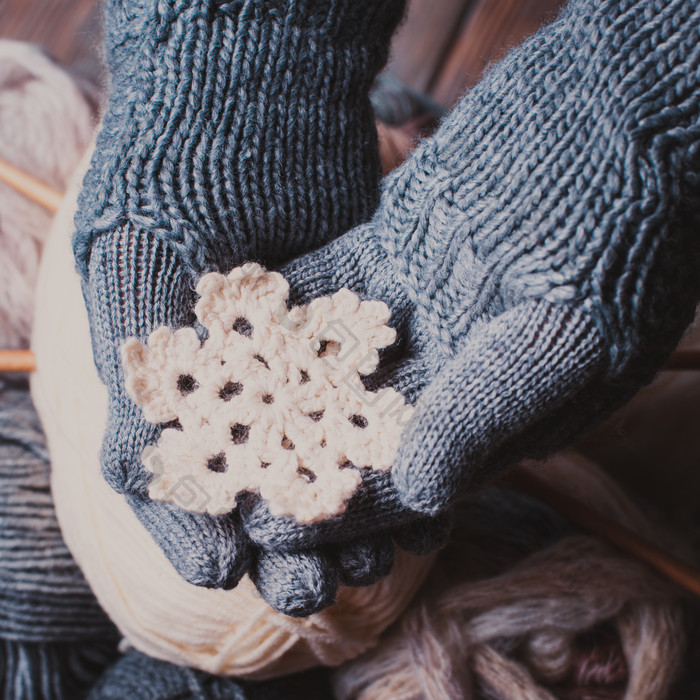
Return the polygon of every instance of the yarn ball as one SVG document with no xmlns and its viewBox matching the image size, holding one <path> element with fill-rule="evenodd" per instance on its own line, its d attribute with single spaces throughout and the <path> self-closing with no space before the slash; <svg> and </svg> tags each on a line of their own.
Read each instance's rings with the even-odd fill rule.
<svg viewBox="0 0 700 700">
<path fill-rule="evenodd" d="M 100 603 L 131 645 L 152 657 L 212 673 L 247 678 L 264 678 L 287 674 L 320 665 L 335 666 L 377 645 L 380 633 L 396 619 L 407 606 L 427 575 L 434 557 L 418 557 L 397 551 L 393 573 L 374 585 L 363 588 L 339 588 L 336 605 L 305 619 L 291 619 L 273 610 L 262 599 L 247 576 L 231 591 L 207 589 L 190 585 L 179 576 L 120 494 L 113 491 L 101 476 L 99 454 L 107 416 L 107 393 L 100 381 L 93 362 L 88 319 L 70 249 L 73 214 L 80 178 L 76 179 L 52 229 L 40 268 L 33 340 L 38 369 L 32 376 L 32 394 L 46 433 L 53 466 L 52 485 L 58 518 L 66 541 Z"/>
<path fill-rule="evenodd" d="M 0 40 L 0 158 L 59 191 L 64 190 L 92 136 L 96 108 L 95 91 L 86 83 L 81 83 L 53 61 L 36 46 L 16 41 Z M 49 231 L 52 214 L 8 185 L 0 183 L 0 349 L 28 348 L 33 314 L 34 287 L 43 243 Z"/>
<path fill-rule="evenodd" d="M 337 700 L 422 700 L 426 698 L 495 698 L 499 700 L 596 698 L 658 700 L 670 697 L 686 647 L 680 593 L 655 571 L 598 539 L 581 534 L 547 508 L 518 494 L 492 488 L 467 500 L 458 509 L 453 535 L 415 601 L 373 650 L 334 671 L 334 689 Z M 658 545 L 668 547 L 659 532 L 615 483 L 593 464 L 576 454 L 557 456 L 545 463 L 527 465 L 542 479 Z"/>
<path fill-rule="evenodd" d="M 213 675 L 154 659 L 132 649 L 109 669 L 91 691 L 88 700 L 308 700 L 322 700 L 333 697 L 327 669 L 321 668 L 293 675 L 261 682 L 239 680 Z"/>
<path fill-rule="evenodd" d="M 50 464 L 43 434 L 30 398 L 27 378 L 0 375 L 0 696 L 5 700 L 36 698 L 76 700 L 80 698 L 117 654 L 117 632 L 99 606 L 63 541 L 54 512 L 50 489 Z"/>
<path fill-rule="evenodd" d="M 50 489 L 50 462 L 38 418 L 30 399 L 27 377 L 14 375 L 0 376 L 0 631 L 0 696 L 5 700 L 36 698 L 76 700 L 82 696 L 116 654 L 117 632 L 97 603 L 81 573 L 64 544 L 54 512 Z M 63 190 L 91 138 L 96 103 L 92 87 L 77 80 L 34 45 L 0 39 L 0 158 L 58 190 Z M 25 348 L 29 345 L 36 279 L 42 247 L 50 229 L 52 214 L 0 181 L 0 349 Z"/>
</svg>

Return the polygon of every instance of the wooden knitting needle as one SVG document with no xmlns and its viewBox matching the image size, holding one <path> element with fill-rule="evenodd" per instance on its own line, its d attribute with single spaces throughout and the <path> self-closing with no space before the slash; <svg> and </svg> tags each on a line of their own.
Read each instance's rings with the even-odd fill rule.
<svg viewBox="0 0 700 700">
<path fill-rule="evenodd" d="M 669 579 L 700 597 L 700 572 L 674 556 L 666 552 L 615 521 L 601 514 L 591 507 L 548 483 L 529 470 L 517 466 L 498 482 L 499 486 L 520 492 L 548 506 L 569 520 L 589 531 L 607 540 L 622 550 L 645 562 Z"/>
<path fill-rule="evenodd" d="M 700 349 L 679 349 L 674 352 L 669 361 L 665 367 L 666 370 L 695 370 L 700 369 Z"/>
<path fill-rule="evenodd" d="M 0 180 L 50 212 L 55 213 L 58 209 L 63 198 L 62 194 L 30 175 L 1 159 L 0 160 Z"/>
<path fill-rule="evenodd" d="M 0 372 L 21 372 L 34 371 L 35 367 L 35 360 L 32 352 L 25 350 L 0 350 Z M 664 370 L 700 370 L 700 350 L 678 350 L 671 357 Z"/>
<path fill-rule="evenodd" d="M 31 372 L 36 369 L 36 365 L 34 353 L 28 350 L 0 350 L 0 372 Z"/>
<path fill-rule="evenodd" d="M 8 185 L 32 201 L 43 207 L 54 215 L 59 207 L 63 198 L 61 193 L 46 185 L 34 177 L 10 164 L 0 158 L 0 181 Z M 34 354 L 28 350 L 0 350 L 0 372 L 31 372 L 37 369 Z"/>
</svg>

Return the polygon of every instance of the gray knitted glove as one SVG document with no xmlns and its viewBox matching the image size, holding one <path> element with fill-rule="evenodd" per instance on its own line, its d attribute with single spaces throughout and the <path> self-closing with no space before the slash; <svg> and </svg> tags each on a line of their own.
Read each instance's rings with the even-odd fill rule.
<svg viewBox="0 0 700 700">
<path fill-rule="evenodd" d="M 164 426 L 147 422 L 140 408 L 126 395 L 120 349 L 127 337 L 146 339 L 157 326 L 179 327 L 192 323 L 195 284 L 204 272 L 229 270 L 253 258 L 272 266 L 321 245 L 368 218 L 378 202 L 380 166 L 369 91 L 373 78 L 386 60 L 389 38 L 403 12 L 404 0 L 233 0 L 105 0 L 105 51 L 111 80 L 109 100 L 79 203 L 73 244 L 89 316 L 97 369 L 109 392 L 109 420 L 102 451 L 102 473 L 109 484 L 124 497 L 182 577 L 199 586 L 230 588 L 252 567 L 257 581 L 266 581 L 265 555 L 257 557 L 240 525 L 238 513 L 214 516 L 148 498 L 149 473 L 141 467 L 144 448 L 157 440 Z M 291 571 L 303 573 L 292 580 L 279 608 L 292 613 L 311 612 L 332 602 L 336 584 L 320 588 L 302 572 L 310 568 L 291 559 Z M 352 572 L 340 562 L 341 578 L 366 582 L 367 571 Z M 185 383 L 178 387 L 183 394 L 195 389 Z M 325 572 L 324 582 L 337 574 Z"/>
<path fill-rule="evenodd" d="M 476 88 L 468 92 L 438 130 L 385 183 L 382 200 L 373 221 L 281 269 L 301 303 L 347 286 L 365 298 L 386 301 L 400 336 L 368 383 L 374 388 L 390 384 L 417 405 L 406 427 L 389 477 L 372 475 L 341 517 L 313 527 L 301 527 L 290 519 L 272 518 L 262 502 L 245 513 L 246 529 L 256 544 L 271 549 L 320 543 L 385 530 L 406 518 L 406 509 L 425 514 L 443 513 L 462 494 L 482 486 L 522 457 L 539 457 L 564 445 L 624 402 L 659 370 L 693 316 L 700 291 L 700 6 L 693 0 L 573 0 L 559 18 L 497 64 Z"/>
</svg>

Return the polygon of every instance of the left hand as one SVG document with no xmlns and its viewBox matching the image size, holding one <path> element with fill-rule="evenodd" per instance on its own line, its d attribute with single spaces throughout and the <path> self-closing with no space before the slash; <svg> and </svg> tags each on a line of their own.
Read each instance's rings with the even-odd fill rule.
<svg viewBox="0 0 700 700">
<path fill-rule="evenodd" d="M 700 32 L 700 9 L 689 2 L 644 0 L 626 4 L 573 0 L 560 17 L 493 68 L 478 87 L 467 94 L 443 123 L 386 182 L 382 202 L 372 222 L 281 269 L 298 303 L 345 288 L 388 305 L 399 337 L 368 384 L 375 388 L 391 386 L 417 405 L 398 448 L 390 475 L 370 473 L 343 515 L 317 525 L 301 526 L 291 518 L 273 518 L 262 500 L 243 507 L 243 524 L 254 543 L 272 553 L 309 548 L 321 554 L 327 544 L 364 536 L 387 537 L 395 525 L 447 512 L 460 496 L 486 484 L 522 457 L 539 457 L 561 447 L 625 402 L 660 369 L 691 319 L 699 297 L 700 72 L 697 37 Z M 663 13 L 663 37 L 656 33 Z"/>
</svg>

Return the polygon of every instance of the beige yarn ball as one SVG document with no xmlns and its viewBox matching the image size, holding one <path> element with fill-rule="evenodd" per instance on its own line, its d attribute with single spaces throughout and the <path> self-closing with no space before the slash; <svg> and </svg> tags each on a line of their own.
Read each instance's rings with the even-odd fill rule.
<svg viewBox="0 0 700 700">
<path fill-rule="evenodd" d="M 32 381 L 32 394 L 47 435 L 53 468 L 52 485 L 58 518 L 66 541 L 100 603 L 131 645 L 151 656 L 218 674 L 260 678 L 286 674 L 319 665 L 335 666 L 377 645 L 381 633 L 402 613 L 425 578 L 434 558 L 398 553 L 392 574 L 372 587 L 340 589 L 337 604 L 306 619 L 291 619 L 275 611 L 265 603 L 247 577 L 232 591 L 212 590 L 192 586 L 181 579 L 121 496 L 112 491 L 100 475 L 99 452 L 107 414 L 107 396 L 93 363 L 87 315 L 70 249 L 74 204 L 78 188 L 77 180 L 51 231 L 40 270 L 33 341 L 38 367 Z"/>
</svg>

